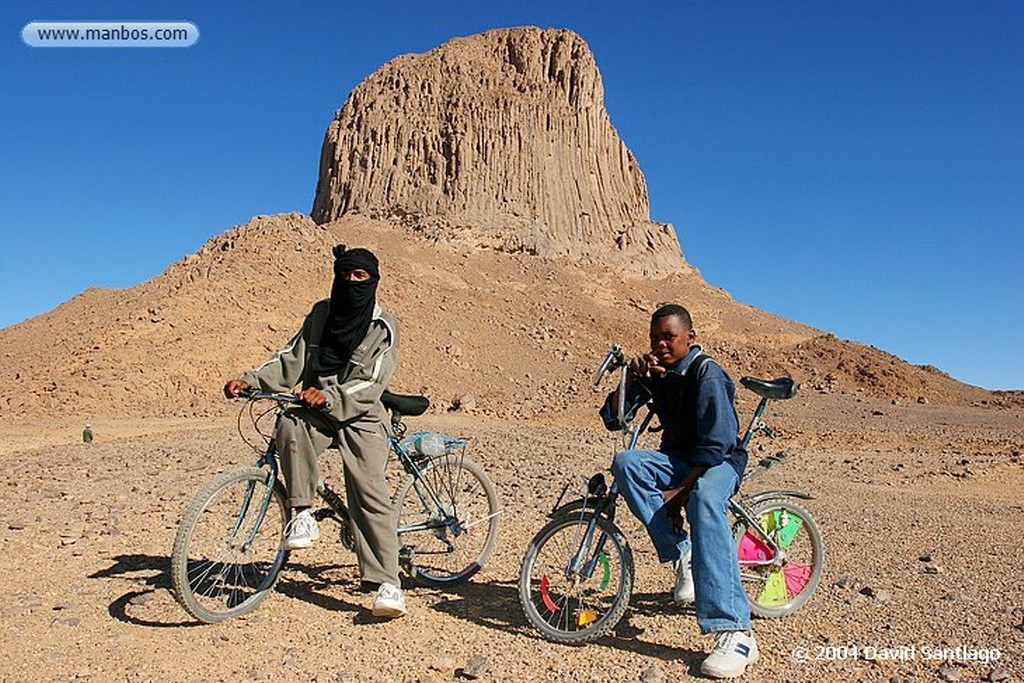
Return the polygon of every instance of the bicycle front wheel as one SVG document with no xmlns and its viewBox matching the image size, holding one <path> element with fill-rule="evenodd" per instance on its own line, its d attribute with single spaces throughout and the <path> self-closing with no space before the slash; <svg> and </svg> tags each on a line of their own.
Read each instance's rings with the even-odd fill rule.
<svg viewBox="0 0 1024 683">
<path fill-rule="evenodd" d="M 269 471 L 255 467 L 242 467 L 220 474 L 201 489 L 185 512 L 176 537 L 171 558 L 172 587 L 176 599 L 190 615 L 204 622 L 215 623 L 251 612 L 262 602 L 273 588 L 287 559 L 283 541 L 288 516 L 283 488 L 279 482 L 272 486 Z"/>
<path fill-rule="evenodd" d="M 401 564 L 409 575 L 430 585 L 443 586 L 467 580 L 482 568 L 493 551 L 497 540 L 500 513 L 495 487 L 479 465 L 463 456 L 447 455 L 432 460 L 422 466 L 420 479 L 410 475 L 398 490 L 395 499 L 398 516 L 398 532 Z"/>
<path fill-rule="evenodd" d="M 594 640 L 615 627 L 627 609 L 632 591 L 634 572 L 632 552 L 620 530 L 603 516 L 598 516 L 592 533 L 588 538 L 587 531 L 594 516 L 592 511 L 580 511 L 557 517 L 542 528 L 530 543 L 521 565 L 519 585 L 520 602 L 530 623 L 547 638 L 555 642 L 576 644 Z"/>
<path fill-rule="evenodd" d="M 786 499 L 770 499 L 757 504 L 750 511 L 758 526 L 753 529 L 741 521 L 737 524 L 735 536 L 742 583 L 750 604 L 752 613 L 763 618 L 776 618 L 789 615 L 801 608 L 810 598 L 820 581 L 825 563 L 824 546 L 820 529 L 810 513 L 793 501 Z M 766 540 L 770 538 L 780 548 L 777 554 Z"/>
</svg>

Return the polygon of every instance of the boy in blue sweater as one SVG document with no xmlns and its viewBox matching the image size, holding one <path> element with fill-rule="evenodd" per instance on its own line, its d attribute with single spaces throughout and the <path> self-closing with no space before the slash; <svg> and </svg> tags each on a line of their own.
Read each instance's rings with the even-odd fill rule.
<svg viewBox="0 0 1024 683">
<path fill-rule="evenodd" d="M 666 304 L 653 313 L 650 325 L 651 352 L 631 359 L 626 388 L 626 413 L 632 414 L 650 399 L 663 429 L 659 450 L 634 449 L 617 453 L 611 469 L 629 509 L 643 522 L 662 562 L 673 562 L 676 569 L 675 602 L 694 604 L 701 632 L 717 634 L 714 647 L 702 664 L 702 674 L 717 678 L 739 677 L 758 657 L 758 649 L 750 630 L 749 604 L 742 586 L 726 503 L 737 487 L 748 457 L 738 443 L 738 421 L 733 404 L 735 385 L 719 365 L 701 353 L 689 312 L 678 304 Z M 664 491 L 678 490 L 674 502 L 685 510 L 690 533 L 675 527 L 671 505 L 666 505 Z M 609 396 L 601 412 L 608 429 L 617 429 L 618 389 Z"/>
</svg>

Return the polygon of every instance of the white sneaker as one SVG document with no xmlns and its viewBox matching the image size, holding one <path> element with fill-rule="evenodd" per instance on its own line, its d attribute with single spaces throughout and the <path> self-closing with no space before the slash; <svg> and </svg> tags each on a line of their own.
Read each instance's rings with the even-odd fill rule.
<svg viewBox="0 0 1024 683">
<path fill-rule="evenodd" d="M 320 536 L 318 524 L 311 510 L 307 508 L 295 515 L 286 527 L 284 545 L 287 550 L 301 549 L 310 547 Z"/>
<path fill-rule="evenodd" d="M 695 592 L 691 566 L 691 553 L 688 552 L 673 563 L 676 574 L 676 578 L 673 593 L 673 601 L 677 604 L 689 604 L 694 602 L 695 598 Z"/>
<path fill-rule="evenodd" d="M 715 678 L 732 678 L 741 676 L 749 666 L 758 660 L 759 654 L 756 642 L 752 636 L 743 631 L 726 631 L 717 634 L 715 644 L 711 652 L 703 661 L 701 667 L 701 673 L 707 676 Z"/>
<path fill-rule="evenodd" d="M 403 593 L 399 587 L 389 583 L 382 583 L 379 587 L 372 609 L 372 616 L 392 618 L 404 616 L 407 612 Z"/>
</svg>

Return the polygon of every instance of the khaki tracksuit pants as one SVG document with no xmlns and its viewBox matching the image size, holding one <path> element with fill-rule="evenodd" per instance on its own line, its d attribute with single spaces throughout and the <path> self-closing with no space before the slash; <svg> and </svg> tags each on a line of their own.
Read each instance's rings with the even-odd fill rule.
<svg viewBox="0 0 1024 683">
<path fill-rule="evenodd" d="M 318 411 L 304 408 L 292 408 L 282 415 L 277 426 L 277 443 L 288 496 L 286 503 L 290 507 L 308 507 L 314 505 L 319 475 L 317 456 L 333 444 L 338 444 L 343 460 L 346 500 L 352 520 L 356 554 L 362 581 L 375 584 L 389 583 L 399 587 L 398 564 L 397 514 L 393 506 L 385 476 L 389 447 L 383 424 L 371 421 L 352 423 L 337 431 L 337 424 Z"/>
</svg>

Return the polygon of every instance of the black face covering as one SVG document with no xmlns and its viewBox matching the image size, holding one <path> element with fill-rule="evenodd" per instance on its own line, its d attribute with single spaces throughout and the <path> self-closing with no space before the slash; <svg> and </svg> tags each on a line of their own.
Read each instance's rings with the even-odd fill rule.
<svg viewBox="0 0 1024 683">
<path fill-rule="evenodd" d="M 335 256 L 334 279 L 331 293 L 329 314 L 321 336 L 319 352 L 311 357 L 311 368 L 319 375 L 336 374 L 346 367 L 353 352 L 366 336 L 374 311 L 376 290 L 379 280 L 378 260 L 372 252 L 361 248 L 346 250 L 345 245 L 337 245 L 333 252 Z M 344 279 L 343 274 L 354 269 L 363 269 L 371 275 L 370 279 L 360 282 L 352 282 Z"/>
</svg>

